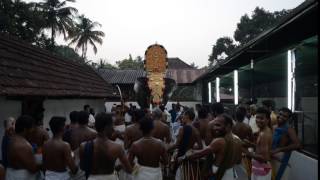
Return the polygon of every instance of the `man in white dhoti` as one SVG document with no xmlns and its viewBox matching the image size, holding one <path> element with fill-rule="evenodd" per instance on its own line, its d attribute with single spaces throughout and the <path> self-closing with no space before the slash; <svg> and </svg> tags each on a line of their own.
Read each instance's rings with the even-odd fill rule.
<svg viewBox="0 0 320 180">
<path fill-rule="evenodd" d="M 74 160 L 71 155 L 71 149 L 70 145 L 62 140 L 65 124 L 66 119 L 63 117 L 59 117 L 55 116 L 57 117 L 52 117 L 49 123 L 50 128 L 54 136 L 44 144 L 43 149 L 43 165 L 45 169 L 45 180 L 57 180 L 55 179 L 64 180 L 70 180 L 70 175 L 66 168 L 68 168 L 73 175 L 77 172 L 78 168 L 76 165 Z"/>
<path fill-rule="evenodd" d="M 86 176 L 87 176 L 89 180 L 98 180 L 102 179 L 107 180 L 117 180 L 118 178 L 115 174 L 115 163 L 117 159 L 119 159 L 124 170 L 128 173 L 132 173 L 132 168 L 125 154 L 124 148 L 120 145 L 116 143 L 108 138 L 111 137 L 113 130 L 113 124 L 112 115 L 103 112 L 96 115 L 95 127 L 98 133 L 97 137 L 93 140 L 82 143 L 79 150 L 80 158 L 81 169 L 86 172 Z"/>
<path fill-rule="evenodd" d="M 129 160 L 131 164 L 135 166 L 135 170 L 133 174 L 133 180 L 162 180 L 162 171 L 160 167 L 160 163 L 165 165 L 168 163 L 168 159 L 167 154 L 164 143 L 160 140 L 152 137 L 151 133 L 154 127 L 153 120 L 150 118 L 144 117 L 140 122 L 140 128 L 143 134 L 143 137 L 132 144 L 129 153 Z M 135 164 L 134 162 L 135 157 L 137 157 L 137 163 Z"/>
<path fill-rule="evenodd" d="M 36 180 L 38 170 L 41 168 L 36 164 L 36 160 L 33 154 L 32 146 L 26 139 L 32 130 L 33 124 L 34 119 L 32 117 L 25 115 L 19 117 L 16 121 L 15 126 L 15 135 L 11 136 L 8 145 L 8 166 L 6 170 L 6 180 Z"/>
</svg>

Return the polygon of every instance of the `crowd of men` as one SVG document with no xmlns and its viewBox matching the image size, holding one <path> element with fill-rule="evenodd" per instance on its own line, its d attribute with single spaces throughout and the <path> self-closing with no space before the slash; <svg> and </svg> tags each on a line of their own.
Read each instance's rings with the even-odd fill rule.
<svg viewBox="0 0 320 180">
<path fill-rule="evenodd" d="M 23 115 L 16 119 L 8 118 L 5 122 L 5 132 L 2 142 L 2 166 L 0 166 L 0 179 L 13 180 L 66 180 L 70 179 L 79 180 L 85 179 L 94 180 L 159 180 L 163 179 L 190 180 L 228 180 L 237 179 L 266 180 L 286 180 L 290 169 L 289 160 L 292 151 L 300 148 L 300 144 L 295 131 L 288 123 L 293 113 L 287 108 L 282 108 L 276 113 L 273 107 L 264 102 L 265 107 L 258 107 L 254 104 L 237 107 L 234 113 L 226 113 L 221 102 L 207 105 L 196 105 L 195 109 L 182 106 L 174 103 L 170 112 L 163 106 L 152 109 L 140 109 L 133 106 L 115 105 L 110 112 L 91 113 L 87 104 L 82 111 L 73 111 L 69 113 L 70 123 L 66 123 L 66 117 L 55 116 L 50 119 L 49 125 L 52 136 L 43 127 L 43 116 L 39 115 L 35 116 Z"/>
</svg>

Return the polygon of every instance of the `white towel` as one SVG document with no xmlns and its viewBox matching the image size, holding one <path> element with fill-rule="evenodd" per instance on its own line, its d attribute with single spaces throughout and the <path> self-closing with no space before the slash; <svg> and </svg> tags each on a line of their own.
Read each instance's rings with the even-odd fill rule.
<svg viewBox="0 0 320 180">
<path fill-rule="evenodd" d="M 109 174 L 111 175 L 105 174 L 107 175 L 90 175 L 88 179 L 89 180 L 118 180 L 118 177 L 114 174 Z"/>
<path fill-rule="evenodd" d="M 69 180 L 70 178 L 70 173 L 69 175 L 68 171 L 62 172 L 58 172 L 47 170 L 46 169 L 45 176 L 45 180 Z"/>
<path fill-rule="evenodd" d="M 29 172 L 28 170 L 24 169 L 19 169 L 7 168 L 6 171 L 6 175 L 5 179 L 8 180 L 35 180 L 37 179 L 37 175 L 35 172 L 34 174 Z"/>
<path fill-rule="evenodd" d="M 137 165 L 138 167 L 137 171 L 133 174 L 133 180 L 162 180 L 162 172 L 160 167 L 155 168 L 153 167 L 149 167 L 145 166 Z"/>
</svg>

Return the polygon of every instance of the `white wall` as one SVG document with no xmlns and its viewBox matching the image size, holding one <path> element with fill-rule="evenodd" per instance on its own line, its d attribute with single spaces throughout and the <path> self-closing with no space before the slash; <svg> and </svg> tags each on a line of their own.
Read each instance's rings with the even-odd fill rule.
<svg viewBox="0 0 320 180">
<path fill-rule="evenodd" d="M 202 102 L 200 101 L 181 101 L 183 102 L 179 102 L 180 104 L 184 106 L 193 107 L 195 110 L 195 104 L 202 104 Z M 116 102 L 105 102 L 106 111 L 109 112 L 111 111 L 111 108 L 113 104 L 121 105 L 119 101 Z M 166 105 L 167 110 L 170 110 L 172 107 L 172 103 L 177 103 L 176 101 L 169 101 Z M 138 108 L 140 108 L 140 107 L 137 102 L 129 101 L 131 102 L 127 102 L 125 103 L 128 107 L 130 103 L 133 105 L 134 105 Z"/>
<path fill-rule="evenodd" d="M 62 116 L 66 117 L 67 121 L 68 124 L 69 122 L 69 113 L 72 111 L 78 111 L 83 110 L 83 106 L 86 104 L 90 105 L 91 108 L 94 108 L 95 112 L 96 113 L 105 111 L 104 110 L 104 100 L 102 99 L 46 99 L 44 102 L 44 106 L 45 110 L 44 115 L 44 127 L 47 128 L 50 126 L 48 124 L 52 116 Z"/>
<path fill-rule="evenodd" d="M 288 179 L 293 180 L 314 180 L 318 179 L 318 160 L 311 158 L 303 154 L 296 151 L 292 152 L 289 162 L 289 163 L 291 166 L 290 174 Z"/>
</svg>

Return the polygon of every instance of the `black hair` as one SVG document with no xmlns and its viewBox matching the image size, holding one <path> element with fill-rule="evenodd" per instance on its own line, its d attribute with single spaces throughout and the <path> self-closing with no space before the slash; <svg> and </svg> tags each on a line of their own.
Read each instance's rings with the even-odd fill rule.
<svg viewBox="0 0 320 180">
<path fill-rule="evenodd" d="M 225 113 L 222 114 L 218 115 L 218 117 L 222 117 L 224 120 L 224 122 L 226 126 L 229 125 L 230 125 L 231 128 L 233 125 L 233 120 L 231 116 Z"/>
<path fill-rule="evenodd" d="M 93 108 L 90 108 L 89 111 L 90 114 L 95 115 L 95 112 Z"/>
<path fill-rule="evenodd" d="M 195 117 L 195 114 L 193 110 L 191 109 L 187 109 L 184 113 L 184 115 L 187 115 L 191 121 L 193 121 Z"/>
<path fill-rule="evenodd" d="M 211 106 L 211 107 L 213 114 L 217 116 L 217 115 L 225 113 L 224 112 L 224 108 L 222 103 L 218 102 L 219 103 L 213 103 Z"/>
<path fill-rule="evenodd" d="M 198 116 L 200 119 L 204 119 L 207 118 L 208 114 L 208 112 L 207 108 L 203 107 L 200 107 L 200 110 L 198 112 Z"/>
<path fill-rule="evenodd" d="M 53 116 L 49 122 L 49 125 L 51 130 L 53 134 L 54 135 L 60 132 L 63 132 L 65 124 L 66 118 L 64 117 L 57 116 Z"/>
<path fill-rule="evenodd" d="M 262 100 L 262 105 L 266 106 L 267 107 L 272 109 L 270 110 L 274 110 L 275 106 L 275 102 L 272 100 L 264 100 L 263 102 Z"/>
<path fill-rule="evenodd" d="M 31 116 L 27 115 L 23 115 L 21 116 L 16 120 L 15 125 L 15 131 L 16 133 L 20 133 L 24 131 L 26 129 L 30 129 L 32 128 L 34 123 L 34 119 Z"/>
<path fill-rule="evenodd" d="M 78 112 L 78 123 L 82 125 L 84 125 L 88 123 L 89 113 L 85 111 L 82 111 Z"/>
<path fill-rule="evenodd" d="M 95 116 L 95 128 L 97 131 L 98 132 L 103 132 L 107 126 L 108 127 L 111 128 L 113 124 L 113 121 L 112 114 L 110 113 L 101 112 L 99 113 Z"/>
<path fill-rule="evenodd" d="M 244 122 L 243 121 L 247 113 L 246 108 L 241 106 L 239 106 L 236 110 L 236 118 L 235 116 L 236 121 L 240 122 Z"/>
<path fill-rule="evenodd" d="M 258 109 L 257 107 L 256 114 L 265 114 L 266 118 L 269 119 L 270 119 L 270 111 L 267 109 L 263 107 L 259 107 Z"/>
<path fill-rule="evenodd" d="M 143 135 L 146 135 L 150 133 L 154 127 L 153 120 L 151 118 L 145 117 L 141 119 L 140 122 L 140 130 L 142 131 Z"/>
<path fill-rule="evenodd" d="M 90 108 L 90 105 L 87 104 L 83 106 L 83 110 L 87 110 L 85 109 Z"/>
<path fill-rule="evenodd" d="M 289 108 L 285 107 L 281 107 L 283 108 L 279 109 L 279 113 L 281 111 L 288 113 L 289 117 L 289 119 L 292 115 L 292 112 Z"/>
<path fill-rule="evenodd" d="M 135 122 L 139 122 L 139 120 L 143 118 L 144 116 L 145 118 L 145 112 L 143 110 L 139 109 L 135 109 L 134 111 L 133 109 L 132 117 L 132 121 Z"/>
<path fill-rule="evenodd" d="M 70 112 L 69 116 L 71 123 L 78 123 L 78 116 L 79 112 L 77 111 L 74 111 Z"/>
</svg>

